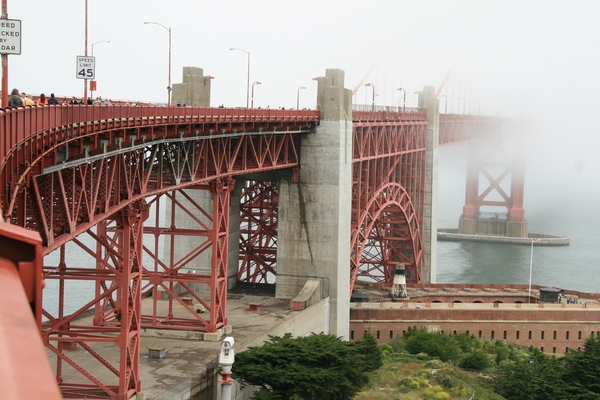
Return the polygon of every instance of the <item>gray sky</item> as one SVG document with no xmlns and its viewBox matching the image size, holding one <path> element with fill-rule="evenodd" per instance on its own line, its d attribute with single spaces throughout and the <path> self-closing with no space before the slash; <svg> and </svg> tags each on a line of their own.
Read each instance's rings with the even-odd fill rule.
<svg viewBox="0 0 600 400">
<path fill-rule="evenodd" d="M 144 25 L 143 21 L 154 21 L 172 28 L 172 83 L 181 82 L 182 66 L 195 66 L 214 76 L 212 103 L 243 107 L 246 97 L 247 55 L 239 51 L 228 51 L 231 46 L 251 52 L 251 81 L 261 81 L 255 92 L 255 104 L 294 107 L 298 86 L 308 87 L 301 94 L 301 107 L 313 107 L 315 102 L 316 83 L 310 78 L 324 75 L 326 67 L 346 70 L 346 87 L 353 89 L 377 63 L 366 81 L 375 84 L 378 104 L 397 105 L 401 95 L 397 87 L 407 87 L 407 105 L 414 105 L 417 97 L 412 93 L 426 85 L 439 86 L 456 58 L 458 62 L 449 83 L 449 112 L 464 107 L 459 97 L 467 97 L 467 109 L 486 108 L 497 105 L 496 110 L 513 111 L 508 102 L 531 103 L 536 96 L 541 106 L 575 99 L 598 88 L 600 29 L 597 22 L 600 15 L 600 1 L 404 1 L 308 0 L 297 1 L 232 0 L 214 1 L 88 0 L 89 45 L 102 40 L 111 41 L 95 45 L 97 92 L 102 97 L 162 101 L 166 99 L 168 47 L 168 32 L 158 25 Z M 10 57 L 9 85 L 37 94 L 41 92 L 82 96 L 83 82 L 75 78 L 75 56 L 84 54 L 84 0 L 47 0 L 8 1 L 8 18 L 22 20 L 22 55 Z M 359 103 L 371 102 L 372 90 L 362 85 L 356 96 Z M 534 111 L 539 106 L 529 104 Z"/>
<path fill-rule="evenodd" d="M 543 139 L 531 150 L 529 170 L 548 187 L 557 178 L 580 186 L 581 182 L 600 193 L 596 171 L 600 171 L 598 113 L 600 106 L 600 1 L 460 1 L 254 0 L 189 1 L 177 0 L 89 0 L 89 45 L 106 39 L 111 42 L 95 45 L 97 94 L 105 98 L 153 101 L 166 101 L 168 46 L 168 32 L 159 26 L 142 24 L 150 20 L 172 28 L 172 83 L 181 82 L 182 66 L 197 66 L 216 78 L 212 82 L 212 105 L 246 106 L 247 54 L 228 50 L 233 46 L 251 52 L 250 81 L 262 81 L 255 89 L 255 106 L 295 107 L 298 87 L 306 86 L 300 93 L 300 107 L 315 107 L 317 85 L 311 78 L 324 75 L 326 68 L 340 68 L 346 71 L 346 87 L 351 89 L 362 83 L 354 99 L 362 104 L 371 102 L 372 91 L 364 83 L 374 83 L 377 105 L 398 105 L 402 95 L 396 88 L 407 88 L 407 107 L 416 105 L 415 91 L 426 85 L 439 86 L 456 59 L 456 65 L 444 92 L 448 97 L 448 111 L 488 112 L 526 116 L 535 122 L 535 134 Z M 83 95 L 83 82 L 75 78 L 75 56 L 84 54 L 84 0 L 9 0 L 8 17 L 22 20 L 22 54 L 9 57 L 9 87 L 36 94 Z M 443 111 L 446 99 L 440 99 Z"/>
</svg>

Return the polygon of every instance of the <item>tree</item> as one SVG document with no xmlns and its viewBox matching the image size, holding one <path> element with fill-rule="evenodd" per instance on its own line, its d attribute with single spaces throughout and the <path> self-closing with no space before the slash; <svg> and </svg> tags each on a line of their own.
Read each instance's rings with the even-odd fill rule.
<svg viewBox="0 0 600 400">
<path fill-rule="evenodd" d="M 252 347 L 237 354 L 232 371 L 234 379 L 240 379 L 242 383 L 257 386 L 261 389 L 252 396 L 253 400 L 319 400 L 323 399 L 340 400 L 350 400 L 369 381 L 366 373 L 377 363 L 364 355 L 363 351 L 372 347 L 369 343 L 359 345 L 343 341 L 337 337 L 321 333 L 293 339 L 290 333 L 282 337 L 272 336 L 262 346 Z M 379 364 L 381 366 L 381 352 L 379 348 Z"/>
<path fill-rule="evenodd" d="M 583 350 L 568 351 L 564 358 L 566 364 L 565 381 L 567 386 L 567 390 L 570 399 L 579 399 L 583 400 L 600 398 L 600 337 L 591 335 L 586 341 Z"/>
<path fill-rule="evenodd" d="M 466 354 L 461 360 L 459 364 L 459 368 L 479 370 L 484 370 L 489 367 L 490 363 L 486 352 L 480 351 L 473 351 Z"/>
<path fill-rule="evenodd" d="M 382 349 L 379 347 L 375 338 L 370 332 L 365 332 L 363 338 L 355 343 L 355 345 L 358 351 L 363 357 L 363 372 L 370 372 L 375 370 L 382 366 L 383 362 L 383 356 Z"/>
<path fill-rule="evenodd" d="M 445 362 L 452 360 L 459 360 L 461 351 L 459 346 L 452 336 L 446 335 L 439 332 L 430 332 L 424 327 L 419 328 L 409 327 L 408 331 L 405 335 L 405 350 L 412 354 L 425 353 L 431 357 L 436 357 Z"/>
<path fill-rule="evenodd" d="M 565 392 L 565 387 L 562 374 L 564 370 L 564 364 L 563 359 L 558 359 L 555 357 L 546 355 L 538 349 L 531 347 L 527 350 L 526 357 L 518 359 L 513 362 L 505 364 L 501 367 L 500 373 L 497 377 L 494 384 L 496 393 L 501 395 L 508 399 L 520 400 L 525 399 L 537 400 L 558 399 L 564 399 L 571 398 Z"/>
</svg>

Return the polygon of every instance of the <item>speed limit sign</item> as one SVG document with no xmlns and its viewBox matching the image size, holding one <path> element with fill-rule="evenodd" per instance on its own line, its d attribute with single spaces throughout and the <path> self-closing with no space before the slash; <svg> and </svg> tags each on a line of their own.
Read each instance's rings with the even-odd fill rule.
<svg viewBox="0 0 600 400">
<path fill-rule="evenodd" d="M 85 56 L 77 56 L 76 77 L 78 79 L 95 79 L 95 57 Z"/>
</svg>

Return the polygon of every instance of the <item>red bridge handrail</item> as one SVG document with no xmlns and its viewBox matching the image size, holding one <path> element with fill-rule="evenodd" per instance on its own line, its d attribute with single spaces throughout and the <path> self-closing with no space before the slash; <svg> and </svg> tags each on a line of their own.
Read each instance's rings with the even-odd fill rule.
<svg viewBox="0 0 600 400">
<path fill-rule="evenodd" d="M 265 109 L 225 108 L 195 107 L 156 107 L 116 106 L 57 105 L 59 106 L 27 107 L 22 107 L 0 110 L 0 165 L 4 164 L 5 159 L 9 152 L 30 137 L 48 130 L 78 124 L 88 124 L 90 132 L 103 130 L 101 124 L 94 124 L 95 121 L 122 119 L 141 119 L 160 118 L 164 124 L 182 122 L 232 122 L 241 121 L 262 122 L 287 121 L 291 122 L 306 121 L 319 121 L 320 113 L 316 110 L 287 110 Z M 64 134 L 69 135 L 65 129 Z M 59 134 L 56 139 L 61 139 Z"/>
</svg>

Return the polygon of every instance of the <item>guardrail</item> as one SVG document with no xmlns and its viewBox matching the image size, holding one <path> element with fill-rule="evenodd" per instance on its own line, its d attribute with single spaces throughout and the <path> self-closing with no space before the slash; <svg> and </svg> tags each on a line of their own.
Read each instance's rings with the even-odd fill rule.
<svg viewBox="0 0 600 400">
<path fill-rule="evenodd" d="M 319 120 L 320 116 L 319 110 L 286 110 L 264 109 L 226 108 L 192 107 L 160 107 L 150 106 L 146 107 L 118 106 L 55 105 L 38 107 L 20 107 L 0 110 L 0 165 L 4 163 L 5 158 L 12 150 L 32 136 L 45 132 L 51 132 L 55 141 L 65 140 L 72 133 L 67 130 L 58 128 L 85 124 L 88 132 L 102 131 L 106 127 L 101 123 L 95 122 L 120 120 L 124 125 L 135 126 L 139 121 L 152 119 L 156 123 L 166 124 L 173 123 L 202 122 L 272 122 L 276 121 L 287 122 L 314 122 Z"/>
</svg>

